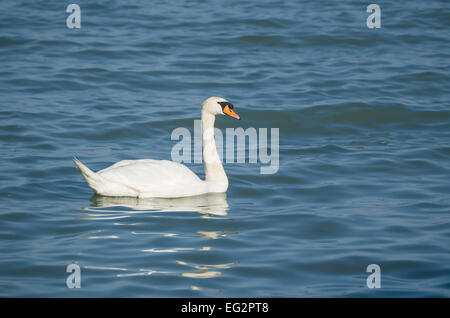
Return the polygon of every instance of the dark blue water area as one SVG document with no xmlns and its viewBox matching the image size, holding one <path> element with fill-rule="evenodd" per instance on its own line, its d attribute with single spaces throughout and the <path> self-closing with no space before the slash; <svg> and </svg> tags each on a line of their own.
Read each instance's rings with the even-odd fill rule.
<svg viewBox="0 0 450 318">
<path fill-rule="evenodd" d="M 57 1 L 6 1 L 0 2 L 0 234 L 0 297 L 449 297 L 450 293 L 450 172 L 449 38 L 450 13 L 448 1 L 377 2 L 381 9 L 381 28 L 369 29 L 366 24 L 368 1 L 197 1 L 77 1 L 81 9 L 81 28 L 69 29 L 66 24 L 68 3 Z M 210 96 L 221 96 L 231 101 L 242 118 L 241 122 L 220 116 L 215 123 L 226 137 L 226 128 L 254 128 L 259 138 L 267 127 L 270 154 L 272 141 L 279 143 L 279 163 L 275 173 L 262 175 L 261 144 L 257 144 L 257 163 L 250 162 L 250 151 L 243 151 L 244 162 L 224 162 L 230 184 L 227 193 L 174 199 L 148 199 L 104 197 L 93 194 L 71 160 L 75 156 L 96 172 L 124 159 L 171 159 L 171 152 L 177 141 L 170 138 L 174 129 L 182 127 L 194 134 L 194 121 L 200 118 L 201 103 Z M 73 262 L 80 266 L 81 289 L 68 289 L 66 267 Z M 379 264 L 381 288 L 367 288 L 368 264 Z M 185 164 L 203 179 L 203 164 L 190 162 Z M 279 129 L 279 138 L 271 139 L 271 129 Z"/>
</svg>

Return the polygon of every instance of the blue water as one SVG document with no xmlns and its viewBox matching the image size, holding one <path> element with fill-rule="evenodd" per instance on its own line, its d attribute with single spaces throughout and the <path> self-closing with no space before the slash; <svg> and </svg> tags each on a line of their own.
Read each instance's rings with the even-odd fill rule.
<svg viewBox="0 0 450 318">
<path fill-rule="evenodd" d="M 0 297 L 242 297 L 246 296 L 329 297 L 450 297 L 450 103 L 449 48 L 450 6 L 448 1 L 377 1 L 381 8 L 381 29 L 367 29 L 367 1 L 194 1 L 77 1 L 81 8 L 81 29 L 66 28 L 66 1 L 0 1 Z M 70 159 L 75 155 L 96 172 L 122 159 L 171 159 L 171 131 L 180 126 L 192 131 L 204 98 L 217 95 L 229 99 L 243 120 L 217 118 L 217 128 L 279 128 L 279 170 L 274 174 L 260 174 L 261 163 L 225 163 L 230 185 L 227 194 L 168 200 L 138 200 L 94 196 Z M 81 289 L 68 289 L 66 267 L 73 262 L 81 268 Z M 378 264 L 381 270 L 381 288 L 367 288 L 367 265 Z M 194 171 L 203 177 L 203 164 L 187 164 Z"/>
</svg>

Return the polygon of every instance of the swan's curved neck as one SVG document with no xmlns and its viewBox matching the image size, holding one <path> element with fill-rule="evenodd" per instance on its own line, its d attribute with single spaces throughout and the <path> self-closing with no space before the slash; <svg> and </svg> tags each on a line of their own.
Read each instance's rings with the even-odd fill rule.
<svg viewBox="0 0 450 318">
<path fill-rule="evenodd" d="M 202 125 L 202 137 L 203 155 L 205 174 L 205 181 L 210 182 L 219 183 L 226 187 L 228 186 L 228 179 L 225 172 L 221 161 L 219 156 L 217 152 L 216 145 L 214 137 L 214 126 L 215 116 L 210 113 L 206 111 L 202 111 L 202 117 L 201 115 Z"/>
</svg>

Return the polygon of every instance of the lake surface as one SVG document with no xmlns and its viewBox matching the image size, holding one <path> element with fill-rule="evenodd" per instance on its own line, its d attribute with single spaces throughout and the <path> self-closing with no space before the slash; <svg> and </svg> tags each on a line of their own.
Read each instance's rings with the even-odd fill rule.
<svg viewBox="0 0 450 318">
<path fill-rule="evenodd" d="M 181 1 L 171 5 L 164 1 L 77 1 L 81 9 L 81 29 L 66 27 L 66 2 L 54 1 L 4 1 L 0 3 L 0 290 L 1 297 L 360 297 L 450 297 L 450 59 L 449 48 L 450 6 L 448 1 L 377 2 L 381 8 L 381 29 L 369 29 L 366 25 L 368 1 L 213 1 Z M 170 159 L 176 140 L 171 140 L 171 131 L 182 126 L 193 132 L 195 119 L 199 119 L 201 103 L 210 96 L 223 96 L 232 102 L 242 121 L 221 117 L 216 119 L 217 128 L 279 128 L 279 170 L 273 174 L 260 174 L 261 163 L 237 163 L 225 163 L 230 185 L 226 195 L 208 195 L 191 198 L 143 200 L 94 196 L 71 161 L 74 155 L 96 172 L 122 159 Z M 76 262 L 81 269 L 81 289 L 68 289 L 66 266 Z M 381 270 L 381 288 L 367 288 L 368 264 L 378 264 Z M 203 178 L 202 163 L 186 164 Z"/>
</svg>

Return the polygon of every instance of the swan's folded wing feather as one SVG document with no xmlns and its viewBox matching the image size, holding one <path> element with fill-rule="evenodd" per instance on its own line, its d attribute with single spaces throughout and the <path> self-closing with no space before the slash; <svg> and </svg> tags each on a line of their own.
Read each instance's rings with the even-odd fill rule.
<svg viewBox="0 0 450 318">
<path fill-rule="evenodd" d="M 194 188 L 198 191 L 203 191 L 203 181 L 194 173 L 190 169 L 183 165 L 172 161 L 162 160 L 143 159 L 141 160 L 127 160 L 121 161 L 109 167 L 98 172 L 104 178 L 118 183 L 133 187 L 141 192 L 153 196 L 168 196 L 185 193 L 190 196 Z"/>
<path fill-rule="evenodd" d="M 140 160 L 122 160 L 108 167 L 97 172 L 98 173 L 104 173 L 111 170 L 119 167 L 128 165 L 138 161 Z"/>
</svg>

